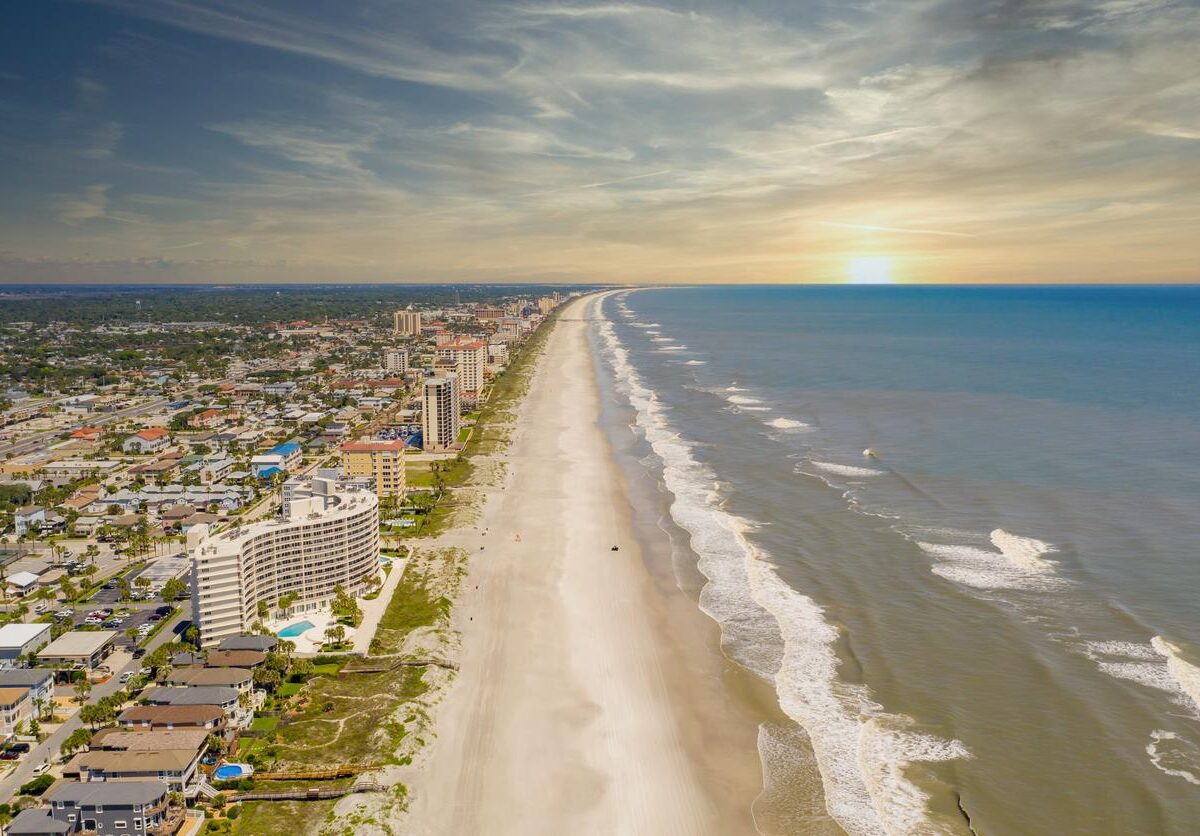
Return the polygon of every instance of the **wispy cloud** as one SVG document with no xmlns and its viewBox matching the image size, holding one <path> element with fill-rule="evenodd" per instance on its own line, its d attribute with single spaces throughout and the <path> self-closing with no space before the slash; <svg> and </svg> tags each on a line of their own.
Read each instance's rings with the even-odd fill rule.
<svg viewBox="0 0 1200 836">
<path fill-rule="evenodd" d="M 1197 255 L 1188 217 L 1200 214 L 1200 9 L 1185 0 L 880 0 L 850 4 L 800 4 L 774 0 L 680 4 L 649 2 L 494 2 L 297 4 L 283 0 L 93 0 L 120 22 L 117 35 L 64 69 L 64 112 L 44 155 L 67 147 L 73 160 L 55 159 L 64 183 L 42 195 L 52 222 L 34 234 L 10 222 L 0 244 L 31 263 L 52 253 L 116 263 L 144 258 L 169 261 L 178 272 L 222 263 L 250 278 L 284 262 L 297 276 L 334 270 L 353 278 L 494 277 L 837 280 L 856 253 L 887 251 L 919 278 L 987 279 L 1183 278 Z"/>
</svg>

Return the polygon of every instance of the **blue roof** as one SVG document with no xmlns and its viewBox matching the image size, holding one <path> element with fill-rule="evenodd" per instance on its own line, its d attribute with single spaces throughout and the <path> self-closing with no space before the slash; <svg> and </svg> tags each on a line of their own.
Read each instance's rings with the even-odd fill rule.
<svg viewBox="0 0 1200 836">
<path fill-rule="evenodd" d="M 278 467 L 272 466 L 259 471 L 257 475 L 260 478 L 269 478 L 276 473 L 284 472 Z"/>
<path fill-rule="evenodd" d="M 301 447 L 298 443 L 289 441 L 276 446 L 267 453 L 270 454 L 288 455 L 301 451 Z"/>
</svg>

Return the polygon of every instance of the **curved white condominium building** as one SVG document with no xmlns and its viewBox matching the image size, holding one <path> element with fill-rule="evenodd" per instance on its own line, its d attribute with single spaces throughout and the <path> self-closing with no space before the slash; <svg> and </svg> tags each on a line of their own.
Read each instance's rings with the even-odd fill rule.
<svg viewBox="0 0 1200 836">
<path fill-rule="evenodd" d="M 213 534 L 207 525 L 197 525 L 188 531 L 187 546 L 193 569 L 193 605 L 202 645 L 210 646 L 227 637 L 247 632 L 258 617 L 259 602 L 267 602 L 273 613 L 280 598 L 293 592 L 297 598 L 289 607 L 288 614 L 319 608 L 333 599 L 337 585 L 353 596 L 364 593 L 380 570 L 378 498 L 371 491 L 327 479 L 313 478 L 310 488 L 291 498 L 286 517 L 255 523 Z"/>
</svg>

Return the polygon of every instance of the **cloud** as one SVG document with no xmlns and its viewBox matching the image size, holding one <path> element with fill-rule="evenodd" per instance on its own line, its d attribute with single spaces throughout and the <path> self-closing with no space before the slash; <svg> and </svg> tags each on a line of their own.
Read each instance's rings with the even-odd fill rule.
<svg viewBox="0 0 1200 836">
<path fill-rule="evenodd" d="M 161 53 L 203 62 L 210 76 L 183 80 L 197 102 L 167 101 L 180 126 L 120 108 L 135 79 L 113 80 L 109 64 L 73 74 L 77 121 L 61 127 L 82 167 L 51 197 L 57 232 L 39 244 L 0 232 L 0 244 L 25 257 L 89 254 L 110 264 L 186 251 L 190 272 L 210 264 L 251 278 L 284 262 L 298 275 L 331 271 L 370 278 L 438 276 L 776 280 L 836 278 L 849 257 L 886 250 L 939 278 L 1181 277 L 1195 248 L 1187 219 L 1200 214 L 1200 9 L 1182 0 L 881 0 L 852 4 L 799 4 L 770 0 L 689 4 L 478 2 L 308 5 L 268 0 L 97 0 L 133 31 L 152 21 L 154 37 L 125 29 L 105 55 L 144 72 Z M 156 136 L 155 154 L 123 137 Z"/>
<path fill-rule="evenodd" d="M 108 203 L 108 193 L 111 187 L 107 184 L 94 184 L 86 188 L 82 194 L 71 197 L 63 197 L 58 204 L 58 218 L 62 223 L 75 224 L 104 217 Z"/>
</svg>

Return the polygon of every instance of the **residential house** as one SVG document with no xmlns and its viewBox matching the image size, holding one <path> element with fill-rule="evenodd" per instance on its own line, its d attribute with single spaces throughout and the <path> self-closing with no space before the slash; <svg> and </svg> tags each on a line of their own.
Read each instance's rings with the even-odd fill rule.
<svg viewBox="0 0 1200 836">
<path fill-rule="evenodd" d="M 146 454 L 153 453 L 165 448 L 169 443 L 169 434 L 166 429 L 159 427 L 145 429 L 125 439 L 122 445 L 123 452 Z"/>
<path fill-rule="evenodd" d="M 225 728 L 225 713 L 218 705 L 137 705 L 123 711 L 116 720 L 122 727 L 128 729 L 140 728 L 170 730 L 174 729 L 197 728 L 213 733 L 222 733 Z"/>
<path fill-rule="evenodd" d="M 14 514 L 14 522 L 15 532 L 18 537 L 28 536 L 39 533 L 42 525 L 46 520 L 46 511 L 43 507 L 35 505 L 18 508 Z"/>
</svg>

